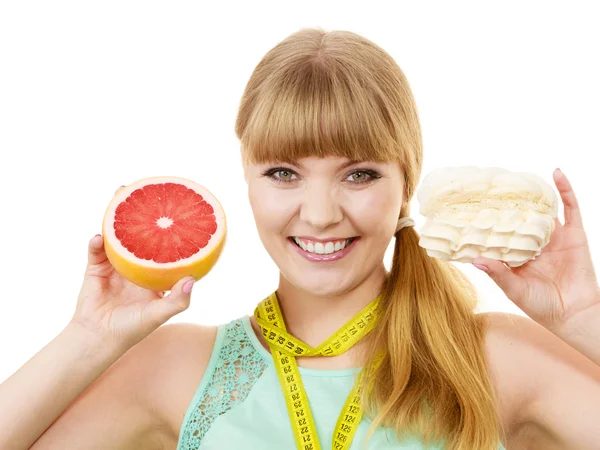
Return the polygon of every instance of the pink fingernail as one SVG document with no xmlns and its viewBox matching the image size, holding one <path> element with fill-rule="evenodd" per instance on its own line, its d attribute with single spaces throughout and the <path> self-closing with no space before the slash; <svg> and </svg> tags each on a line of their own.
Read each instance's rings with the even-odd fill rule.
<svg viewBox="0 0 600 450">
<path fill-rule="evenodd" d="M 485 266 L 477 264 L 473 264 L 475 267 L 487 273 L 490 273 L 490 269 Z"/>
<path fill-rule="evenodd" d="M 190 293 L 194 284 L 194 280 L 190 280 L 184 284 L 183 288 L 183 292 L 187 294 L 188 293 Z"/>
</svg>

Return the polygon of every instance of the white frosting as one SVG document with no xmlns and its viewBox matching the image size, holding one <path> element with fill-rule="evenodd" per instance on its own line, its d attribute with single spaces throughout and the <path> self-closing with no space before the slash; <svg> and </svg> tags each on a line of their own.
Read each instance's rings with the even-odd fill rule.
<svg viewBox="0 0 600 450">
<path fill-rule="evenodd" d="M 484 168 L 466 166 L 438 169 L 426 175 L 417 193 L 421 214 L 428 218 L 420 231 L 421 236 L 419 245 L 426 249 L 428 254 L 441 259 L 471 263 L 475 257 L 482 256 L 503 261 L 512 267 L 517 267 L 538 256 L 549 241 L 555 226 L 554 220 L 557 216 L 558 200 L 553 188 L 537 175 L 520 172 L 512 172 L 498 167 Z"/>
</svg>

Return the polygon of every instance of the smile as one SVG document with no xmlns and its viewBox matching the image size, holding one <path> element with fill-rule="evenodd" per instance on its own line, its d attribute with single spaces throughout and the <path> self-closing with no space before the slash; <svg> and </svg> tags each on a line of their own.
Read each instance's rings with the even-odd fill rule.
<svg viewBox="0 0 600 450">
<path fill-rule="evenodd" d="M 309 261 L 320 262 L 325 262 L 339 260 L 350 252 L 356 246 L 356 242 L 360 239 L 357 237 L 351 238 L 344 240 L 338 240 L 326 242 L 318 242 L 309 240 L 301 239 L 297 237 L 289 237 L 288 241 L 295 251 Z"/>
</svg>

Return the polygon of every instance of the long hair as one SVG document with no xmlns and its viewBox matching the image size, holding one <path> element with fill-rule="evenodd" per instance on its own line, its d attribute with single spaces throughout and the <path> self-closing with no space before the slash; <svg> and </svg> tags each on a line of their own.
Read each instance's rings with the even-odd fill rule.
<svg viewBox="0 0 600 450">
<path fill-rule="evenodd" d="M 325 31 L 319 28 L 306 28 L 293 33 L 270 50 L 256 66 L 243 93 L 235 125 L 244 163 L 289 162 L 305 157 L 345 156 L 353 160 L 370 160 L 399 163 L 404 178 L 405 194 L 408 200 L 401 210 L 401 217 L 408 216 L 410 200 L 415 192 L 422 168 L 423 152 L 421 130 L 414 98 L 404 73 L 390 55 L 368 39 L 348 31 Z M 365 383 L 363 402 L 366 417 L 372 419 L 371 432 L 379 425 L 394 428 L 399 440 L 416 435 L 426 443 L 444 443 L 446 448 L 460 450 L 489 450 L 498 448 L 500 431 L 496 400 L 487 369 L 484 350 L 485 324 L 474 311 L 477 301 L 477 291 L 463 273 L 450 263 L 431 257 L 418 245 L 419 235 L 413 227 L 407 227 L 397 232 L 392 265 L 384 286 L 381 321 L 369 337 L 367 355 L 376 355 L 378 350 L 384 350 L 385 358 L 376 370 L 371 356 L 364 365 Z"/>
</svg>

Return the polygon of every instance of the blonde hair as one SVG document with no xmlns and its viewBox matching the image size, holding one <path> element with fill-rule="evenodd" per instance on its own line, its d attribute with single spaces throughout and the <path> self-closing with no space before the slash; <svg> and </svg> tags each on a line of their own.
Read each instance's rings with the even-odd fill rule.
<svg viewBox="0 0 600 450">
<path fill-rule="evenodd" d="M 234 129 L 240 141 L 244 163 L 291 162 L 309 156 L 345 156 L 352 160 L 372 160 L 399 163 L 404 179 L 406 203 L 401 210 L 401 217 L 409 216 L 409 205 L 421 174 L 423 155 L 421 130 L 414 99 L 405 75 L 391 56 L 369 40 L 352 32 L 339 30 L 326 32 L 319 28 L 307 28 L 293 33 L 269 51 L 255 68 L 244 91 Z M 462 272 L 451 264 L 429 256 L 418 244 L 419 236 L 414 228 L 407 227 L 397 233 L 391 269 L 384 288 L 381 321 L 369 338 L 369 356 L 384 348 L 386 357 L 375 371 L 370 358 L 364 365 L 368 396 L 363 397 L 365 416 L 373 420 L 371 432 L 379 425 L 395 428 L 399 440 L 410 434 L 417 435 L 427 444 L 443 442 L 447 449 L 498 449 L 500 429 L 495 396 L 487 371 L 484 353 L 485 324 L 474 311 L 478 293 Z"/>
</svg>

